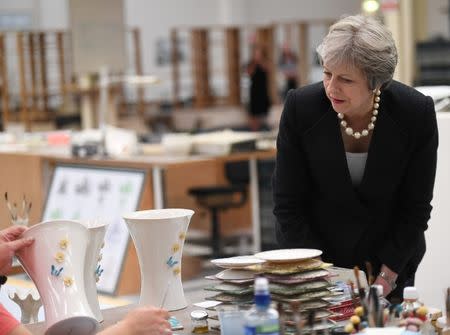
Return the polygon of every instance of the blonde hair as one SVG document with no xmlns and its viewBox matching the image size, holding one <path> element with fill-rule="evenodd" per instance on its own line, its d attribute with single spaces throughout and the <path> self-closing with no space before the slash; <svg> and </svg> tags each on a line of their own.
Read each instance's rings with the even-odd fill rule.
<svg viewBox="0 0 450 335">
<path fill-rule="evenodd" d="M 345 17 L 331 26 L 328 33 L 316 50 L 319 56 L 321 64 L 335 65 L 346 64 L 360 69 L 365 75 L 370 89 L 374 89 L 380 87 L 384 87 L 392 80 L 398 59 L 397 51 L 394 40 L 391 33 L 383 24 L 371 17 L 359 15 Z"/>
</svg>

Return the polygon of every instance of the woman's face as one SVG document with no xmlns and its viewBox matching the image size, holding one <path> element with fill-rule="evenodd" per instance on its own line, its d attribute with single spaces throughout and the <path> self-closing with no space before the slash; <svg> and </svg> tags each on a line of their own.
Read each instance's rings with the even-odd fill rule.
<svg viewBox="0 0 450 335">
<path fill-rule="evenodd" d="M 369 89 L 366 77 L 364 75 L 359 69 L 343 64 L 335 66 L 328 66 L 324 63 L 323 70 L 323 81 L 327 96 L 331 102 L 334 110 L 338 113 L 342 113 L 347 116 L 362 116 L 372 110 L 374 96 L 373 91 Z"/>
</svg>

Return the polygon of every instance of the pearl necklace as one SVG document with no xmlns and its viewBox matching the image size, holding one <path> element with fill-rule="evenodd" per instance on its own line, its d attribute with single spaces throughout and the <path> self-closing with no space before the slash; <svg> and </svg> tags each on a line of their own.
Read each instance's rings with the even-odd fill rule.
<svg viewBox="0 0 450 335">
<path fill-rule="evenodd" d="M 354 131 L 351 127 L 347 127 L 348 123 L 344 119 L 344 114 L 342 113 L 338 113 L 338 117 L 341 121 L 340 120 L 340 125 L 346 130 L 344 130 L 346 134 L 355 138 L 356 139 L 358 139 L 362 137 L 368 136 L 369 132 L 369 131 L 374 129 L 377 118 L 380 99 L 381 90 L 374 90 L 374 94 L 375 94 L 373 107 L 371 120 L 366 129 L 364 129 L 360 132 L 354 132 Z"/>
</svg>

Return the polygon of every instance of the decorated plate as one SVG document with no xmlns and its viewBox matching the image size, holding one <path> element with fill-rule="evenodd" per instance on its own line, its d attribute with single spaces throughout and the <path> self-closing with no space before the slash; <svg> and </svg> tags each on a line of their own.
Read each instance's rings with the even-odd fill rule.
<svg viewBox="0 0 450 335">
<path fill-rule="evenodd" d="M 283 263 L 294 262 L 309 259 L 320 256 L 323 252 L 321 250 L 313 249 L 297 249 L 281 249 L 261 252 L 254 255 L 256 257 L 266 261 L 278 263 Z"/>
<path fill-rule="evenodd" d="M 316 270 L 304 272 L 296 273 L 288 275 L 267 274 L 266 276 L 271 283 L 288 284 L 297 284 L 316 280 L 329 277 L 331 273 L 327 270 L 322 269 Z"/>
<path fill-rule="evenodd" d="M 212 263 L 220 267 L 225 268 L 240 268 L 248 266 L 260 264 L 265 263 L 265 260 L 251 256 L 235 256 L 237 257 L 233 257 L 216 259 L 211 260 Z"/>
<path fill-rule="evenodd" d="M 216 278 L 222 280 L 239 280 L 254 279 L 255 273 L 250 271 L 241 270 L 237 270 L 227 269 L 215 275 Z"/>
</svg>

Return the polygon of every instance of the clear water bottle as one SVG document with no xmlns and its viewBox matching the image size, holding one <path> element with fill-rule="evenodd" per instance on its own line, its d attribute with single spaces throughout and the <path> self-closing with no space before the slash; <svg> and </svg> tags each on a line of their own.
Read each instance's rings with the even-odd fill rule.
<svg viewBox="0 0 450 335">
<path fill-rule="evenodd" d="M 245 335 L 279 335 L 279 316 L 277 311 L 273 308 L 270 305 L 271 300 L 268 281 L 266 278 L 259 277 L 255 279 L 254 292 L 254 300 L 255 304 L 253 308 L 246 313 L 244 322 L 245 326 Z"/>
<path fill-rule="evenodd" d="M 408 316 L 412 315 L 415 310 L 423 305 L 419 300 L 419 294 L 417 289 L 418 288 L 410 286 L 412 287 L 405 287 L 403 293 L 402 313 L 403 315 Z"/>
</svg>

